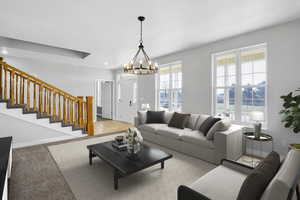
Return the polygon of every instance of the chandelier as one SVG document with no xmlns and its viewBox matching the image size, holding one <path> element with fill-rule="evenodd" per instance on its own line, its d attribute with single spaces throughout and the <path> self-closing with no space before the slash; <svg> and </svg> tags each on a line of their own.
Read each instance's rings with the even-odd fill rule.
<svg viewBox="0 0 300 200">
<path fill-rule="evenodd" d="M 145 19 L 145 17 L 141 16 L 139 16 L 138 19 L 140 22 L 140 39 L 137 53 L 135 55 L 133 58 L 126 66 L 126 63 L 123 67 L 124 72 L 127 73 L 141 75 L 153 74 L 158 72 L 158 64 L 151 61 L 144 49 L 142 37 L 142 24 Z"/>
</svg>

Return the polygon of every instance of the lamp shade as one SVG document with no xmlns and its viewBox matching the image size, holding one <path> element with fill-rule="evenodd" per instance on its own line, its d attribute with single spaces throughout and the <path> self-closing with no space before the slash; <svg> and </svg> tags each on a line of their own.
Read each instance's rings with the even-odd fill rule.
<svg viewBox="0 0 300 200">
<path fill-rule="evenodd" d="M 264 121 L 264 113 L 260 111 L 252 111 L 250 114 L 250 120 L 255 121 Z"/>
<path fill-rule="evenodd" d="M 141 106 L 142 111 L 143 110 L 149 110 L 150 109 L 150 105 L 147 103 L 143 104 Z"/>
</svg>

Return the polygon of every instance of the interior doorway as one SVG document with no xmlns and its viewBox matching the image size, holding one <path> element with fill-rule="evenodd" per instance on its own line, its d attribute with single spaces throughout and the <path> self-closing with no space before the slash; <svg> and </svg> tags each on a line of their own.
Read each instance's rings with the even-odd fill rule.
<svg viewBox="0 0 300 200">
<path fill-rule="evenodd" d="M 108 120 L 112 120 L 113 118 L 113 94 L 114 82 L 111 80 L 96 80 L 96 93 L 95 97 L 96 113 L 96 117 L 97 121 Z"/>
<path fill-rule="evenodd" d="M 127 122 L 133 124 L 134 120 L 134 118 L 136 115 L 138 106 L 137 97 L 137 80 L 136 76 L 134 76 L 122 74 L 118 77 L 117 84 L 117 114 L 116 116 L 119 121 Z"/>
</svg>

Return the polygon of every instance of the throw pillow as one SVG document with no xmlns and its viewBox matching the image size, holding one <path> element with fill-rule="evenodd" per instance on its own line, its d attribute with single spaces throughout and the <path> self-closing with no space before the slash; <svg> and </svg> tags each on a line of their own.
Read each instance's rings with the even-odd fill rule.
<svg viewBox="0 0 300 200">
<path fill-rule="evenodd" d="M 263 193 L 270 182 L 276 174 L 280 166 L 280 158 L 279 154 L 275 152 L 271 152 L 253 171 L 250 175 L 249 174 L 243 183 L 239 192 L 237 200 L 247 200 L 260 199 Z"/>
<path fill-rule="evenodd" d="M 223 119 L 219 121 L 214 124 L 209 130 L 206 136 L 208 140 L 213 140 L 214 138 L 215 133 L 218 131 L 226 131 L 230 128 L 231 124 L 230 120 L 224 119 Z"/>
<path fill-rule="evenodd" d="M 147 111 L 138 111 L 137 114 L 138 114 L 139 124 L 141 125 L 146 123 L 147 119 Z"/>
<path fill-rule="evenodd" d="M 195 130 L 199 130 L 200 128 L 200 127 L 207 118 L 211 116 L 210 115 L 202 114 L 201 113 L 196 123 Z"/>
<path fill-rule="evenodd" d="M 146 123 L 164 123 L 164 115 L 165 111 L 147 111 L 147 118 Z"/>
<path fill-rule="evenodd" d="M 185 127 L 188 120 L 189 120 L 190 114 L 183 114 L 175 112 L 174 113 L 168 125 L 170 127 L 178 128 L 180 129 L 184 129 L 184 127 Z"/>
<path fill-rule="evenodd" d="M 166 124 L 168 124 L 170 121 L 174 113 L 175 112 L 166 111 L 165 114 L 164 119 Z"/>
<path fill-rule="evenodd" d="M 205 137 L 206 135 L 207 137 L 207 134 L 212 127 L 215 123 L 221 120 L 220 118 L 208 117 L 201 125 L 199 129 L 199 131 L 203 133 Z"/>
<path fill-rule="evenodd" d="M 191 114 L 189 119 L 186 125 L 186 127 L 191 129 L 194 130 L 195 130 L 196 124 L 198 120 L 200 115 L 198 114 Z"/>
</svg>

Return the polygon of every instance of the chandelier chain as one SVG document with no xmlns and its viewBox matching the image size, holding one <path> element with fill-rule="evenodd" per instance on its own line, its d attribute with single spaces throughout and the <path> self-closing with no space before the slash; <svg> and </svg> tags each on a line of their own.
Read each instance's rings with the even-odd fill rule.
<svg viewBox="0 0 300 200">
<path fill-rule="evenodd" d="M 143 29 L 142 28 L 142 21 L 140 21 L 140 43 L 143 43 L 142 34 Z"/>
</svg>

